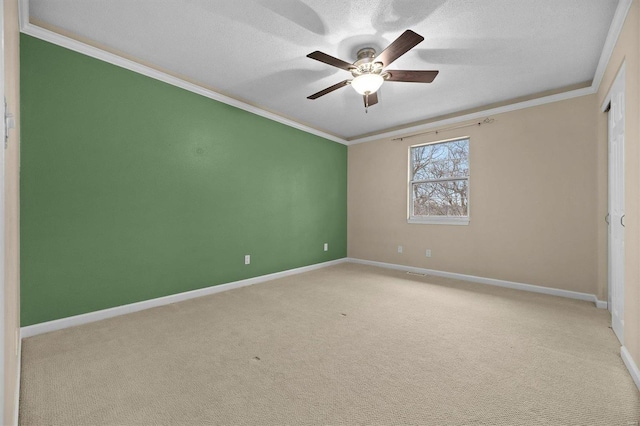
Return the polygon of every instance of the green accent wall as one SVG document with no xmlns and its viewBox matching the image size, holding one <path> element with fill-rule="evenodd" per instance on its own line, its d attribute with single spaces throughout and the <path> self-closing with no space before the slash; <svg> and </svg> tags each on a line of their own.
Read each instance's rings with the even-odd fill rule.
<svg viewBox="0 0 640 426">
<path fill-rule="evenodd" d="M 118 67 L 22 34 L 21 48 L 21 326 L 28 325 L 346 257 L 347 173 L 347 147 Z M 251 265 L 244 265 L 244 254 L 251 254 Z M 329 243 L 329 252 L 322 251 L 324 242 Z"/>
</svg>

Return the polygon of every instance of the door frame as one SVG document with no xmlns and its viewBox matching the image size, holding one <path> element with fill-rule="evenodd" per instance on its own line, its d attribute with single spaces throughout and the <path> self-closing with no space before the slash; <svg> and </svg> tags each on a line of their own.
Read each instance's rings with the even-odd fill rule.
<svg viewBox="0 0 640 426">
<path fill-rule="evenodd" d="M 611 153 L 611 128 L 609 116 L 607 116 L 607 181 L 607 188 L 608 192 L 607 199 L 607 215 L 608 219 L 607 232 L 608 247 L 607 254 L 608 260 L 607 264 L 608 268 L 607 296 L 608 302 L 607 307 L 612 316 L 613 323 L 613 306 L 612 293 L 611 289 L 612 285 L 613 266 L 612 251 L 612 225 L 613 225 L 611 213 L 611 176 L 612 172 L 610 168 L 611 163 L 610 159 Z M 626 61 L 623 60 L 616 76 L 610 87 L 606 97 L 601 107 L 601 111 L 610 114 L 612 98 L 615 93 L 622 92 L 624 101 L 626 102 Z M 621 335 L 616 334 L 622 345 L 624 345 L 624 318 L 621 318 L 622 331 Z M 624 268 L 624 261 L 622 264 L 622 290 L 621 295 L 623 305 L 624 303 Z M 624 182 L 624 168 L 625 154 L 623 145 L 622 157 L 623 155 L 623 184 Z M 623 141 L 626 129 L 623 128 Z M 626 109 L 622 112 L 626 114 Z M 625 127 L 626 125 L 626 116 L 625 118 Z M 622 195 L 624 199 L 624 191 Z"/>
<path fill-rule="evenodd" d="M 4 423 L 5 405 L 5 383 L 6 379 L 5 364 L 5 247 L 6 243 L 5 236 L 5 171 L 6 127 L 6 116 L 7 116 L 5 96 L 5 67 L 4 26 L 4 0 L 0 0 L 0 106 L 0 113 L 2 116 L 2 122 L 0 125 L 0 349 L 0 421 Z"/>
</svg>

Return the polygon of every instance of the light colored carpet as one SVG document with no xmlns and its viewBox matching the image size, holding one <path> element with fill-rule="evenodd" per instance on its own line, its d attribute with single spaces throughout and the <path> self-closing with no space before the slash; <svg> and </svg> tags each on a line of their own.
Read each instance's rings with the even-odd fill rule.
<svg viewBox="0 0 640 426">
<path fill-rule="evenodd" d="M 618 342 L 609 327 L 608 313 L 590 303 L 434 277 L 416 277 L 400 272 L 353 264 L 343 264 L 320 270 L 26 339 L 23 343 L 20 425 L 187 425 L 210 424 L 271 425 L 348 424 L 393 425 L 630 425 L 640 419 L 640 394 L 620 359 Z"/>
</svg>

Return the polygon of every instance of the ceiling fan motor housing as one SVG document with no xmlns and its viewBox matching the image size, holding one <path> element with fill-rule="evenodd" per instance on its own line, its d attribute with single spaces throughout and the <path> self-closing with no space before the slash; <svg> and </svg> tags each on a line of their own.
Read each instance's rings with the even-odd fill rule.
<svg viewBox="0 0 640 426">
<path fill-rule="evenodd" d="M 355 69 L 351 70 L 352 75 L 355 77 L 365 74 L 381 74 L 383 65 L 379 62 L 373 62 L 376 56 L 376 52 L 374 48 L 368 47 L 364 47 L 366 48 L 359 49 L 357 53 L 357 59 L 355 63 L 354 62 Z"/>
</svg>

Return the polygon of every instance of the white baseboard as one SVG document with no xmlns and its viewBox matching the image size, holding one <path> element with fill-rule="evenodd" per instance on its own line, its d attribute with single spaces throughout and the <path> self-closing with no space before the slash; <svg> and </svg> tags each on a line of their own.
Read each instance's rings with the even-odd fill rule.
<svg viewBox="0 0 640 426">
<path fill-rule="evenodd" d="M 608 302 L 606 301 L 602 301 L 598 299 L 596 299 L 596 307 L 600 309 L 608 309 Z"/>
<path fill-rule="evenodd" d="M 622 345 L 621 350 L 621 355 L 622 359 L 634 381 L 640 391 L 640 371 L 637 365 L 634 361 L 631 355 L 626 347 Z"/>
<path fill-rule="evenodd" d="M 27 326 L 21 328 L 21 338 L 26 338 L 45 333 L 70 327 L 84 324 L 143 310 L 226 291 L 269 281 L 346 262 L 346 258 L 335 260 L 307 266 L 247 279 L 213 286 L 134 303 L 55 320 Z"/>
<path fill-rule="evenodd" d="M 14 426 L 18 426 L 19 414 L 20 389 L 21 381 L 21 356 L 22 336 L 20 332 L 17 345 L 18 343 L 17 366 L 17 377 L 15 389 L 14 413 L 13 424 Z"/>
<path fill-rule="evenodd" d="M 599 308 L 606 308 L 607 302 L 599 301 L 594 294 L 583 293 L 560 289 L 495 279 L 442 271 L 381 262 L 352 258 L 346 258 L 349 262 L 381 267 L 391 269 L 455 279 L 496 286 L 507 288 L 539 293 L 592 302 Z"/>
<path fill-rule="evenodd" d="M 607 302 L 598 300 L 596 295 L 514 282 L 441 271 L 353 258 L 344 258 L 336 260 L 307 266 L 266 275 L 167 296 L 88 313 L 46 322 L 32 325 L 21 328 L 21 338 L 26 338 L 49 332 L 113 317 L 182 301 L 268 281 L 321 268 L 346 262 L 356 263 L 392 269 L 450 278 L 491 285 L 569 298 L 594 302 L 598 308 L 606 309 Z"/>
</svg>

